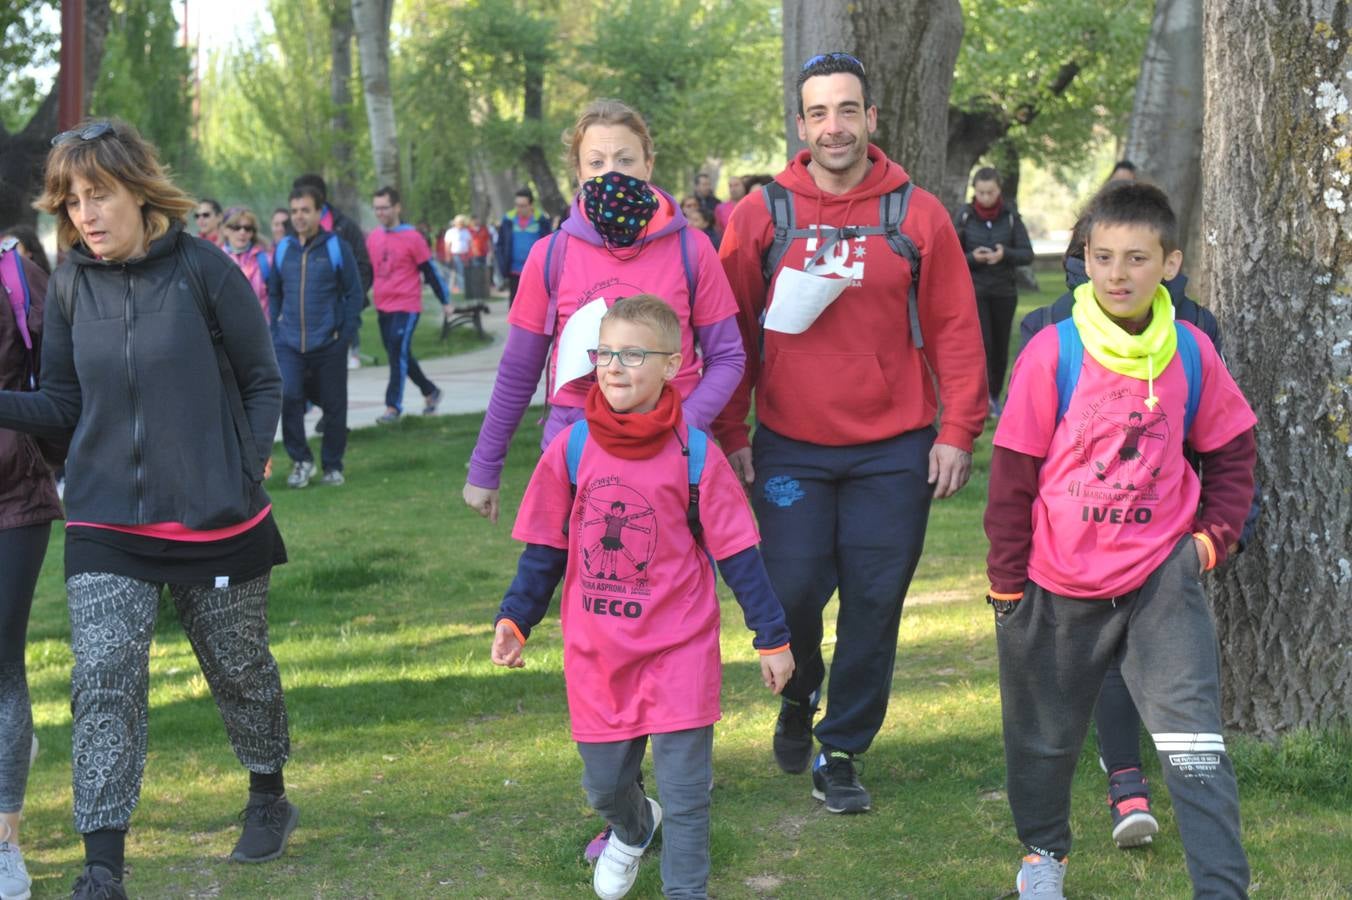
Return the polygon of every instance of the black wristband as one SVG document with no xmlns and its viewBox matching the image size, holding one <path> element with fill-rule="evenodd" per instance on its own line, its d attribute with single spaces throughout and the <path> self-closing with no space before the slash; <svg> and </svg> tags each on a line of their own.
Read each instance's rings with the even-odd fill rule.
<svg viewBox="0 0 1352 900">
<path fill-rule="evenodd" d="M 1016 607 L 1020 599 L 997 599 L 988 594 L 986 597 L 986 602 L 991 605 L 997 614 L 1002 616 L 1011 613 Z"/>
</svg>

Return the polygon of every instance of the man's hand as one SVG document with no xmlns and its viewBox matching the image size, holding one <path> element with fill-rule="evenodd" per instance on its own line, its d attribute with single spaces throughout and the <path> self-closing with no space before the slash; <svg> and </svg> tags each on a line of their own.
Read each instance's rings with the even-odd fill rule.
<svg viewBox="0 0 1352 900">
<path fill-rule="evenodd" d="M 263 479 L 266 480 L 271 479 L 273 462 L 270 456 L 265 462 L 263 473 Z"/>
<path fill-rule="evenodd" d="M 506 620 L 499 620 L 495 629 L 495 636 L 491 651 L 491 661 L 496 665 L 511 668 L 522 668 L 525 664 L 522 656 L 523 646 L 512 627 Z"/>
<path fill-rule="evenodd" d="M 499 489 L 489 489 L 476 486 L 467 482 L 462 491 L 462 497 L 466 505 L 482 516 L 489 519 L 492 523 L 496 524 L 499 517 Z"/>
<path fill-rule="evenodd" d="M 943 499 L 953 495 L 966 484 L 970 476 L 972 454 L 950 445 L 935 443 L 932 448 L 929 455 L 928 483 L 935 486 L 934 495 L 935 499 Z"/>
<path fill-rule="evenodd" d="M 742 483 L 744 488 L 749 491 L 755 479 L 755 474 L 752 459 L 752 453 L 750 447 L 746 447 L 728 454 L 727 458 L 734 472 Z"/>
<path fill-rule="evenodd" d="M 795 666 L 791 650 L 786 649 L 777 653 L 760 657 L 762 679 L 764 684 L 776 695 L 781 693 L 794 672 Z"/>
</svg>

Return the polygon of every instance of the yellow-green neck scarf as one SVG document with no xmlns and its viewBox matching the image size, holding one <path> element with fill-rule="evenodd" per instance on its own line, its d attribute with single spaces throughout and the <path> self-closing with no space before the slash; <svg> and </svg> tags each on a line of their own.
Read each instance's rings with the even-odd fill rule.
<svg viewBox="0 0 1352 900">
<path fill-rule="evenodd" d="M 1177 337 L 1173 319 L 1173 305 L 1167 289 L 1161 284 L 1156 287 L 1151 306 L 1151 320 L 1143 332 L 1134 336 L 1112 320 L 1101 308 L 1095 298 L 1092 282 L 1075 288 L 1072 316 L 1086 350 L 1097 362 L 1114 373 L 1147 381 L 1149 386 L 1148 407 L 1153 408 L 1158 399 L 1154 394 L 1153 379 L 1164 371 L 1176 352 Z"/>
</svg>

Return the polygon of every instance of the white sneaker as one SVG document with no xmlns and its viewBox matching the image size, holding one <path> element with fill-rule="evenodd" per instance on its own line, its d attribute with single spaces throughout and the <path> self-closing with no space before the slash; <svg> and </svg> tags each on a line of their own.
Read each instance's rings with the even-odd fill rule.
<svg viewBox="0 0 1352 900">
<path fill-rule="evenodd" d="M 357 370 L 361 368 L 361 360 L 358 354 L 353 353 L 348 355 L 347 366 L 348 370 Z"/>
<path fill-rule="evenodd" d="M 596 895 L 603 900 L 618 900 L 626 895 L 635 882 L 640 860 L 661 822 L 662 809 L 653 798 L 648 798 L 654 821 L 652 830 L 641 846 L 633 846 L 625 843 L 612 831 L 606 846 L 595 864 L 593 885 Z"/>
<path fill-rule="evenodd" d="M 27 872 L 18 846 L 7 841 L 0 842 L 0 897 L 4 900 L 30 900 L 32 882 Z"/>
</svg>

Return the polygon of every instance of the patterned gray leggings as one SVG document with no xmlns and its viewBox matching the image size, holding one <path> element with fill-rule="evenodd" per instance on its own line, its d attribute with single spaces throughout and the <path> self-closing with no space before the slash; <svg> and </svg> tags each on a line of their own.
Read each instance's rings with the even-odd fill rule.
<svg viewBox="0 0 1352 900">
<path fill-rule="evenodd" d="M 75 666 L 72 675 L 74 821 L 77 832 L 84 833 L 106 828 L 126 829 L 139 797 L 147 750 L 148 659 L 162 585 L 113 574 L 87 573 L 66 580 Z M 279 772 L 290 754 L 285 704 L 277 665 L 269 650 L 266 611 L 270 575 L 265 576 L 222 589 L 193 585 L 168 585 L 171 596 L 219 710 L 235 754 L 247 770 L 260 773 Z"/>
</svg>

